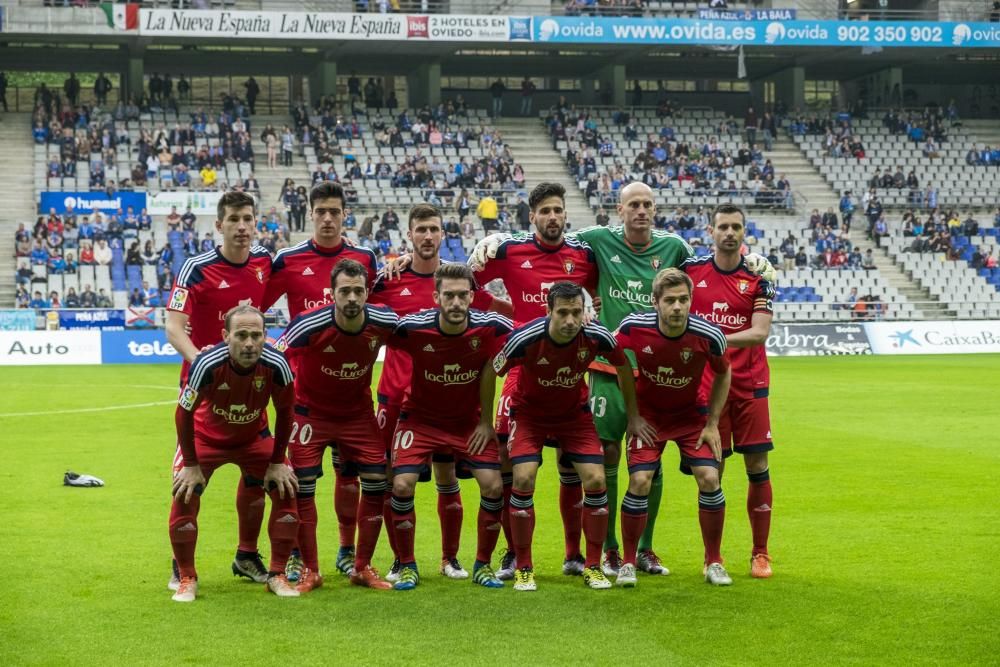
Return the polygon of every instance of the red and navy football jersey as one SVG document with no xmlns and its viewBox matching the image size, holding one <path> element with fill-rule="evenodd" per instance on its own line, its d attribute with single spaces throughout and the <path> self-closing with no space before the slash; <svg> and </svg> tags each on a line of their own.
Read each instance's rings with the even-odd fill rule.
<svg viewBox="0 0 1000 667">
<path fill-rule="evenodd" d="M 611 332 L 597 322 L 585 325 L 573 340 L 564 344 L 554 342 L 548 332 L 550 318 L 544 317 L 536 319 L 512 332 L 503 348 L 494 359 L 494 369 L 498 375 L 504 375 L 513 367 L 521 367 L 517 388 L 513 394 L 511 406 L 515 413 L 539 419 L 557 421 L 569 421 L 582 412 L 588 412 L 586 374 L 590 362 L 598 355 L 605 356 L 613 366 L 625 364 L 626 360 Z"/>
<path fill-rule="evenodd" d="M 425 423 L 445 428 L 466 428 L 479 419 L 479 380 L 483 366 L 494 358 L 513 328 L 512 322 L 502 315 L 470 309 L 467 329 L 459 335 L 449 335 L 442 332 L 439 325 L 439 311 L 435 310 L 403 317 L 388 343 L 389 348 L 406 352 L 412 361 L 412 370 L 402 404 L 402 412 Z"/>
<path fill-rule="evenodd" d="M 233 307 L 244 304 L 262 309 L 266 284 L 271 274 L 271 257 L 267 250 L 259 245 L 250 249 L 248 260 L 240 264 L 231 263 L 223 257 L 219 247 L 186 260 L 177 276 L 166 309 L 181 312 L 189 316 L 190 336 L 192 342 L 198 349 L 221 342 L 225 314 Z M 185 361 L 182 368 L 182 379 L 189 364 Z"/>
<path fill-rule="evenodd" d="M 396 280 L 386 280 L 380 277 L 376 282 L 369 298 L 370 303 L 387 306 L 401 318 L 413 314 L 437 309 L 433 297 L 435 283 L 433 273 L 428 274 L 418 273 L 407 267 Z M 378 389 L 379 402 L 397 405 L 401 403 L 412 372 L 412 364 L 406 352 L 398 348 L 387 349 Z M 494 298 L 487 290 L 477 289 L 474 294 L 471 308 L 486 311 L 493 307 Z"/>
<path fill-rule="evenodd" d="M 388 308 L 365 304 L 365 324 L 359 332 L 347 332 L 340 329 L 335 320 L 336 306 L 332 304 L 297 316 L 289 325 L 278 344 L 288 359 L 298 369 L 295 380 L 296 403 L 307 408 L 310 414 L 328 418 L 350 417 L 372 413 L 371 376 L 379 351 L 399 323 L 397 316 Z"/>
<path fill-rule="evenodd" d="M 694 282 L 691 312 L 714 324 L 727 334 L 743 331 L 750 328 L 753 314 L 759 312 L 773 314 L 774 285 L 748 269 L 742 257 L 738 267 L 732 271 L 723 271 L 715 264 L 713 255 L 686 260 L 681 267 Z M 764 345 L 742 348 L 730 347 L 728 353 L 732 368 L 731 397 L 743 399 L 766 396 L 769 388 L 769 368 Z M 712 376 L 709 372 L 703 381 L 706 392 L 710 387 Z"/>
<path fill-rule="evenodd" d="M 342 242 L 338 247 L 330 248 L 317 245 L 312 238 L 291 247 L 280 250 L 274 259 L 271 276 L 267 284 L 264 300 L 265 307 L 271 307 L 283 294 L 287 296 L 288 307 L 291 319 L 305 311 L 333 303 L 330 275 L 337 263 L 344 259 L 351 259 L 360 263 L 368 272 L 367 286 L 370 290 L 378 274 L 376 255 L 370 249 L 350 246 Z"/>
<path fill-rule="evenodd" d="M 537 234 L 527 239 L 508 239 L 499 245 L 495 258 L 489 260 L 483 269 L 476 273 L 476 278 L 483 286 L 496 278 L 502 279 L 513 304 L 514 321 L 520 325 L 546 315 L 547 292 L 557 282 L 571 282 L 591 291 L 597 288 L 597 266 L 593 251 L 584 243 L 568 238 L 557 246 L 549 246 L 538 240 Z"/>
<path fill-rule="evenodd" d="M 284 410 L 290 416 L 294 396 L 292 371 L 282 354 L 266 343 L 261 358 L 255 366 L 249 369 L 243 369 L 231 363 L 228 345 L 221 343 L 199 354 L 192 365 L 186 384 L 180 392 L 178 413 L 194 409 L 194 436 L 200 441 L 217 448 L 237 448 L 251 443 L 268 430 L 267 406 L 272 399 L 279 414 Z"/>
<path fill-rule="evenodd" d="M 688 413 L 697 408 L 701 381 L 706 369 L 723 372 L 729 365 L 726 355 L 727 344 L 723 332 L 717 327 L 696 316 L 690 316 L 685 332 L 676 338 L 667 337 L 659 328 L 657 312 L 634 313 L 623 319 L 615 336 L 621 348 L 631 350 L 637 361 L 637 393 L 640 412 L 647 419 L 658 420 L 660 415 Z"/>
</svg>

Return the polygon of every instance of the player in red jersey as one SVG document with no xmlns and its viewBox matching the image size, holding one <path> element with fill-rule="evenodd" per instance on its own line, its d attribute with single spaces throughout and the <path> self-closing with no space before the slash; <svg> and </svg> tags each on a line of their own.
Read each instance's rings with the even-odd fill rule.
<svg viewBox="0 0 1000 667">
<path fill-rule="evenodd" d="M 715 245 L 714 255 L 687 261 L 681 266 L 696 284 L 691 311 L 720 327 L 726 335 L 732 367 L 732 384 L 719 427 L 725 449 L 732 448 L 743 456 L 749 482 L 747 504 L 753 540 L 751 556 L 751 577 L 768 578 L 772 573 L 768 548 L 772 501 L 768 454 L 773 448 L 768 401 L 769 375 L 765 345 L 773 317 L 774 283 L 752 271 L 740 253 L 745 234 L 745 213 L 734 205 L 721 205 L 713 213 L 710 229 Z M 703 393 L 707 393 L 710 374 L 703 381 Z"/>
<path fill-rule="evenodd" d="M 409 210 L 408 235 L 414 250 L 411 265 L 395 279 L 379 279 L 375 285 L 368 302 L 388 306 L 401 317 L 436 308 L 433 294 L 435 290 L 434 272 L 442 265 L 439 252 L 443 237 L 442 215 L 438 208 L 421 202 Z M 446 453 L 434 456 L 434 473 L 438 494 L 438 511 L 442 533 L 442 550 L 441 573 L 451 578 L 467 578 L 468 574 L 457 560 L 457 555 L 464 512 L 453 460 Z M 412 367 L 408 353 L 400 349 L 387 349 L 377 393 L 378 407 L 377 418 L 386 448 L 390 450 L 404 394 L 409 385 Z M 473 296 L 472 307 L 479 310 L 494 310 L 509 316 L 511 312 L 510 303 L 495 298 L 485 290 L 477 289 Z M 385 508 L 386 530 L 395 558 L 386 578 L 394 582 L 399 573 L 399 560 L 390 518 L 391 509 L 388 502 Z"/>
<path fill-rule="evenodd" d="M 271 276 L 267 283 L 264 299 L 265 308 L 269 307 L 282 296 L 286 296 L 290 317 L 294 318 L 305 311 L 332 303 L 330 279 L 331 271 L 342 260 L 351 259 L 361 263 L 367 271 L 366 286 L 370 289 L 377 275 L 377 262 L 375 254 L 369 249 L 347 245 L 342 237 L 345 205 L 343 189 L 338 182 L 324 181 L 312 187 L 309 198 L 313 229 L 312 238 L 278 252 L 274 260 Z M 344 574 L 348 574 L 355 560 L 355 540 L 360 494 L 360 488 L 356 474 L 342 475 L 335 461 L 334 505 L 338 521 L 340 544 L 336 566 Z M 298 550 L 294 550 L 286 572 L 290 580 L 297 581 L 301 573 L 302 563 Z M 335 456 L 338 450 L 332 449 Z"/>
<path fill-rule="evenodd" d="M 300 518 L 299 543 L 304 564 L 297 590 L 307 592 L 322 585 L 316 539 L 317 514 L 314 494 L 317 478 L 323 475 L 322 456 L 328 446 L 336 448 L 342 470 L 360 473 L 362 494 L 356 520 L 359 527 L 358 544 L 350 576 L 351 583 L 378 589 L 392 588 L 370 565 L 381 527 L 386 484 L 386 457 L 373 410 L 370 390 L 372 370 L 382 346 L 398 324 L 398 317 L 388 309 L 365 305 L 368 292 L 366 266 L 345 258 L 333 268 L 330 282 L 335 303 L 301 314 L 292 321 L 278 345 L 298 369 L 295 384 L 295 421 L 290 442 L 290 458 L 299 481 L 298 509 Z"/>
<path fill-rule="evenodd" d="M 603 450 L 591 415 L 585 378 L 589 364 L 600 354 L 618 369 L 629 414 L 636 417 L 635 389 L 631 367 L 611 333 L 599 323 L 584 324 L 584 293 L 580 285 L 559 281 L 549 289 L 546 297 L 548 315 L 534 320 L 514 331 L 481 382 L 492 404 L 493 372 L 503 375 L 513 368 L 520 368 L 519 380 L 511 397 L 508 455 L 513 466 L 514 482 L 509 511 L 516 552 L 515 590 L 536 591 L 531 548 L 535 520 L 533 493 L 543 445 L 552 441 L 560 447 L 562 467 L 574 469 L 581 479 L 585 497 L 582 518 L 587 545 L 583 580 L 592 590 L 612 587 L 600 567 L 603 539 L 607 532 L 608 502 L 603 466 Z"/>
<path fill-rule="evenodd" d="M 410 590 L 418 585 L 419 577 L 414 552 L 414 491 L 420 472 L 429 462 L 434 452 L 452 455 L 479 483 L 481 499 L 477 523 L 478 529 L 477 552 L 472 578 L 474 583 L 490 588 L 501 588 L 504 583 L 496 578 L 489 564 L 501 529 L 500 516 L 503 505 L 499 458 L 495 433 L 492 427 L 493 385 L 488 393 L 481 389 L 479 379 L 513 327 L 511 321 L 500 315 L 470 309 L 476 285 L 471 269 L 462 264 L 443 264 L 435 273 L 434 299 L 439 309 L 404 317 L 389 342 L 389 348 L 405 350 L 412 360 L 412 373 L 393 440 L 392 465 L 394 475 L 391 505 L 397 552 L 401 565 L 395 589 Z"/>
<path fill-rule="evenodd" d="M 536 231 L 530 238 L 509 238 L 500 244 L 494 257 L 476 272 L 476 279 L 482 286 L 496 279 L 502 280 L 511 298 L 515 324 L 521 325 L 546 315 L 547 292 L 556 282 L 569 281 L 593 292 L 597 284 L 597 266 L 593 252 L 586 244 L 565 237 L 566 217 L 564 188 L 560 183 L 538 183 L 529 195 L 530 219 Z M 573 468 L 559 465 L 560 490 L 559 503 L 564 529 L 565 555 L 562 573 L 570 575 L 584 574 L 584 559 L 580 551 L 582 523 L 583 492 L 580 477 Z M 514 475 L 504 445 L 507 439 L 509 410 L 520 374 L 520 366 L 514 366 L 507 375 L 497 408 L 496 429 L 500 441 L 505 505 L 509 503 Z M 509 514 L 505 511 L 503 524 L 508 547 L 501 560 L 497 575 L 502 580 L 513 578 L 515 565 Z"/>
<path fill-rule="evenodd" d="M 198 355 L 180 395 L 175 417 L 180 454 L 175 461 L 169 535 L 180 576 L 179 585 L 173 597 L 174 601 L 191 602 L 197 596 L 198 580 L 194 562 L 201 495 L 215 470 L 228 462 L 238 465 L 246 483 L 270 491 L 272 506 L 268 529 L 271 545 L 271 561 L 266 583 L 269 590 L 282 597 L 293 597 L 299 594 L 285 579 L 284 568 L 296 535 L 298 523 L 294 493 L 298 485 L 290 468 L 283 463 L 292 425 L 293 379 L 291 370 L 281 353 L 265 343 L 264 315 L 252 306 L 242 305 L 231 309 L 224 317 L 223 342 Z M 273 401 L 276 413 L 275 434 L 272 438 L 268 428 L 267 405 Z"/>
<path fill-rule="evenodd" d="M 215 228 L 222 235 L 222 244 L 212 250 L 188 259 L 178 273 L 167 305 L 166 324 L 167 339 L 183 358 L 180 382 L 184 386 L 190 365 L 199 352 L 221 341 L 222 322 L 226 313 L 237 304 L 262 308 L 266 284 L 271 273 L 271 258 L 267 250 L 259 246 L 252 246 L 257 212 L 255 199 L 247 193 L 230 192 L 220 197 Z M 236 505 L 239 529 L 239 547 L 232 565 L 233 573 L 263 583 L 268 573 L 256 548 L 264 514 L 264 493 L 260 487 L 239 483 L 236 495 Z M 175 562 L 169 587 L 174 590 L 178 584 L 177 566 Z"/>
<path fill-rule="evenodd" d="M 659 272 L 653 282 L 653 301 L 655 312 L 631 314 L 624 319 L 615 335 L 621 347 L 634 352 L 639 373 L 637 390 L 640 414 L 651 432 L 627 439 L 627 457 L 629 469 L 629 489 L 622 501 L 621 516 L 624 553 L 616 584 L 630 588 L 636 585 L 636 561 L 639 541 L 647 521 L 649 492 L 667 442 L 675 441 L 681 454 L 681 470 L 695 476 L 698 487 L 699 520 L 705 550 L 704 559 L 706 581 L 716 585 L 728 585 L 732 583 L 722 564 L 721 543 L 725 514 L 725 502 L 720 480 L 722 453 L 718 424 L 730 383 L 730 366 L 725 356 L 726 341 L 722 331 L 698 317 L 689 316 L 693 287 L 690 278 L 678 269 L 670 268 Z M 714 370 L 706 417 L 698 399 L 701 380 L 709 369 Z"/>
</svg>

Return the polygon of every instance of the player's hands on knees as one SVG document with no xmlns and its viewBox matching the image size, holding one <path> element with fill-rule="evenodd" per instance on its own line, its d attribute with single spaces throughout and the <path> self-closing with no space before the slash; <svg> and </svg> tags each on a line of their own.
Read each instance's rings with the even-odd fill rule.
<svg viewBox="0 0 1000 667">
<path fill-rule="evenodd" d="M 199 494 L 206 484 L 206 480 L 199 465 L 181 467 L 181 469 L 174 478 L 172 488 L 172 495 L 181 499 L 183 503 L 188 504 L 193 494 Z"/>
<path fill-rule="evenodd" d="M 484 423 L 480 423 L 469 438 L 467 451 L 473 455 L 477 455 L 483 452 L 489 443 L 497 440 L 495 429 L 491 424 Z"/>
<path fill-rule="evenodd" d="M 699 436 L 697 448 L 700 449 L 703 445 L 708 445 L 712 453 L 714 459 L 719 462 L 722 461 L 721 438 L 718 428 L 715 426 L 707 425 L 703 430 Z"/>
<path fill-rule="evenodd" d="M 639 415 L 629 418 L 626 429 L 627 433 L 627 439 L 634 436 L 647 445 L 651 445 L 655 444 L 657 436 L 657 431 L 649 422 Z"/>
<path fill-rule="evenodd" d="M 403 271 L 412 264 L 412 255 L 409 253 L 404 253 L 391 262 L 386 263 L 380 272 L 380 276 L 389 281 L 398 279 Z"/>
<path fill-rule="evenodd" d="M 286 495 L 293 498 L 299 487 L 298 480 L 291 468 L 283 463 L 273 464 L 272 462 L 268 467 L 264 477 L 264 486 L 266 491 L 277 490 L 280 498 L 285 499 Z"/>
</svg>

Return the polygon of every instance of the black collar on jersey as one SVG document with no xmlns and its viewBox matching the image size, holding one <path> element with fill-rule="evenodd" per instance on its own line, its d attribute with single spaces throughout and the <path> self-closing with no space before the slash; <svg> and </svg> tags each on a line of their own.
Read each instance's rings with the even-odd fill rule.
<svg viewBox="0 0 1000 667">
<path fill-rule="evenodd" d="M 435 326 L 439 333 L 443 336 L 451 338 L 456 338 L 464 336 L 469 330 L 471 326 L 471 319 L 467 313 L 466 320 L 466 327 L 460 332 L 456 334 L 445 333 L 441 327 L 441 310 L 437 309 L 435 316 Z"/>
<path fill-rule="evenodd" d="M 666 334 L 660 326 L 660 318 L 657 314 L 657 324 L 656 328 L 659 334 L 664 338 L 668 340 L 675 341 L 680 340 L 683 336 L 687 334 L 689 330 L 690 321 L 690 313 L 685 323 L 684 331 L 677 336 L 670 336 Z"/>
<path fill-rule="evenodd" d="M 720 268 L 716 262 L 715 258 L 715 254 L 713 252 L 711 261 L 715 270 L 724 275 L 732 275 L 740 270 L 745 268 L 745 261 L 743 256 L 741 254 L 740 260 L 737 266 L 733 269 L 728 271 Z"/>
<path fill-rule="evenodd" d="M 240 263 L 235 263 L 230 261 L 222 254 L 221 250 L 221 246 L 216 246 L 215 248 L 217 256 L 221 261 L 230 266 L 236 268 L 241 268 L 247 266 L 253 254 L 248 250 L 247 258 L 244 262 Z"/>
<path fill-rule="evenodd" d="M 540 240 L 536 231 L 532 236 L 532 240 L 537 248 L 541 251 L 547 253 L 554 253 L 560 251 L 566 244 L 564 236 L 562 240 L 558 245 L 552 246 L 545 243 Z"/>
<path fill-rule="evenodd" d="M 228 361 L 231 368 L 237 375 L 246 376 L 253 374 L 260 364 L 260 360 L 251 367 L 243 367 L 236 363 L 232 356 L 229 356 Z"/>
<path fill-rule="evenodd" d="M 317 244 L 313 238 L 309 238 L 308 244 L 311 249 L 318 254 L 326 256 L 334 256 L 342 252 L 346 244 L 342 237 L 340 244 L 331 249 Z"/>
<path fill-rule="evenodd" d="M 556 347 L 561 348 L 565 348 L 573 344 L 579 338 L 583 330 L 582 327 L 576 336 L 565 343 L 558 343 L 551 335 L 549 328 L 551 321 L 551 317 L 545 317 L 545 337 Z"/>
<path fill-rule="evenodd" d="M 336 308 L 335 304 L 331 304 L 330 307 L 331 317 L 333 326 L 342 334 L 350 336 L 356 336 L 362 334 L 370 323 L 368 303 L 366 303 L 362 308 L 364 321 L 363 324 L 359 330 L 353 332 L 346 330 L 339 326 L 336 320 Z"/>
</svg>

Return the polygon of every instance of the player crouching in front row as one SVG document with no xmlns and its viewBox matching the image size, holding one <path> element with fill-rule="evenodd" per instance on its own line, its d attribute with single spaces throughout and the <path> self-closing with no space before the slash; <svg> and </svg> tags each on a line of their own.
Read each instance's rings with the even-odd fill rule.
<svg viewBox="0 0 1000 667">
<path fill-rule="evenodd" d="M 263 486 L 270 493 L 272 505 L 268 528 L 271 545 L 271 559 L 266 588 L 281 597 L 294 597 L 300 594 L 285 580 L 284 569 L 295 540 L 299 522 L 295 499 L 298 483 L 290 467 L 285 464 L 285 453 L 293 421 L 293 374 L 282 354 L 265 342 L 264 315 L 249 304 L 230 309 L 224 319 L 223 342 L 199 354 L 192 364 L 187 383 L 179 397 L 176 419 L 179 451 L 175 459 L 169 531 L 173 551 L 179 570 L 179 586 L 172 599 L 181 602 L 193 602 L 199 589 L 194 559 L 198 530 L 198 516 L 201 496 L 215 470 L 226 462 L 240 466 L 244 485 Z M 267 420 L 267 405 L 273 401 L 276 413 L 275 436 L 271 437 Z"/>
<path fill-rule="evenodd" d="M 626 587 L 635 586 L 637 545 L 646 524 L 650 486 L 667 441 L 676 441 L 681 454 L 681 471 L 695 476 L 698 487 L 699 520 L 705 549 L 704 574 L 706 581 L 714 585 L 728 585 L 732 582 L 722 564 L 721 545 L 725 513 L 725 499 L 721 489 L 719 469 L 722 453 L 718 424 L 730 387 L 731 369 L 726 356 L 726 339 L 720 328 L 690 313 L 693 285 L 691 279 L 679 270 L 671 268 L 660 272 L 653 281 L 654 312 L 632 314 L 624 319 L 615 335 L 620 347 L 634 352 L 639 372 L 637 391 L 640 416 L 651 424 L 655 437 L 628 437 L 629 488 L 622 502 L 621 517 L 624 548 L 623 561 L 616 584 Z M 706 364 L 715 372 L 706 415 L 696 399 Z"/>
<path fill-rule="evenodd" d="M 631 429 L 638 421 L 634 382 L 630 365 L 610 331 L 598 323 L 584 324 L 584 296 L 582 287 L 568 282 L 558 282 L 547 293 L 547 316 L 535 319 L 514 331 L 483 377 L 481 389 L 492 404 L 496 373 L 502 375 L 520 366 L 520 379 L 512 395 L 507 446 L 514 477 L 509 513 L 517 566 L 514 588 L 519 591 L 536 591 L 531 546 L 535 521 L 533 494 L 543 446 L 550 441 L 557 443 L 562 453 L 561 466 L 572 465 L 581 479 L 585 496 L 582 517 L 586 548 L 583 582 L 592 589 L 606 589 L 612 587 L 600 567 L 601 550 L 609 518 L 602 448 L 590 412 L 584 378 L 590 363 L 598 355 L 607 358 L 617 369 Z"/>
</svg>

